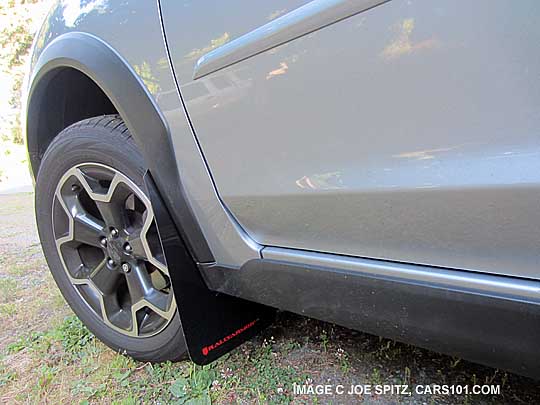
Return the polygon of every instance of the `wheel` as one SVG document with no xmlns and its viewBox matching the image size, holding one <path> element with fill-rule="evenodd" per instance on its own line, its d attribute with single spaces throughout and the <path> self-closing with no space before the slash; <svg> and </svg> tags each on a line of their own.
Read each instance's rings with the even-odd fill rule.
<svg viewBox="0 0 540 405">
<path fill-rule="evenodd" d="M 36 183 L 36 215 L 39 234 L 45 256 L 56 283 L 69 305 L 86 326 L 102 341 L 114 350 L 127 354 L 138 360 L 155 362 L 182 359 L 186 354 L 186 347 L 170 279 L 151 205 L 142 179 L 145 171 L 144 161 L 121 118 L 116 115 L 106 115 L 81 121 L 65 129 L 52 141 L 43 158 Z"/>
</svg>

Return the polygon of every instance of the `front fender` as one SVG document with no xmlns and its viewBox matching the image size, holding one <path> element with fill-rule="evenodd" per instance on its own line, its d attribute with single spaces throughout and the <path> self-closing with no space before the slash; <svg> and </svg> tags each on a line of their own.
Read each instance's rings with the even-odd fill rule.
<svg viewBox="0 0 540 405">
<path fill-rule="evenodd" d="M 96 83 L 110 100 L 125 122 L 142 153 L 148 167 L 183 238 L 198 262 L 213 262 L 213 257 L 187 200 L 179 175 L 167 123 L 157 106 L 153 98 L 142 81 L 120 54 L 105 42 L 94 35 L 80 32 L 70 32 L 59 36 L 48 44 L 39 55 L 35 63 L 29 82 L 26 124 L 27 143 L 31 163 L 35 174 L 39 164 L 38 140 L 40 128 L 39 116 L 40 110 L 47 107 L 43 102 L 48 83 L 60 69 L 73 68 L 83 73 Z"/>
</svg>

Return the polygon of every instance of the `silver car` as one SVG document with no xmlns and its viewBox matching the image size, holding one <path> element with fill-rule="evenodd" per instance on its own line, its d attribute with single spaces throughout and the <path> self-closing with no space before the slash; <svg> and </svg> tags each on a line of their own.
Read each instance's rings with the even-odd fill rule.
<svg viewBox="0 0 540 405">
<path fill-rule="evenodd" d="M 290 311 L 534 377 L 540 377 L 540 154 L 539 1 L 481 0 L 350 0 L 198 1 L 72 0 L 55 3 L 35 40 L 26 87 L 26 136 L 31 169 L 36 181 L 36 214 L 42 247 L 53 275 L 67 302 L 91 331 L 109 346 L 144 361 L 178 360 L 187 354 L 199 365 L 213 361 L 269 325 L 276 309 Z"/>
</svg>

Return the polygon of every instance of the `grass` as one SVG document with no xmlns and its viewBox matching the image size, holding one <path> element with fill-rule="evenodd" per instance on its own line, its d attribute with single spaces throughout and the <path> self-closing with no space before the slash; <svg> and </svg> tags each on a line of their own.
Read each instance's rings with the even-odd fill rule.
<svg viewBox="0 0 540 405">
<path fill-rule="evenodd" d="M 0 314 L 2 321 L 0 332 L 0 403 L 18 404 L 23 403 L 129 404 L 150 403 L 206 404 L 255 403 L 341 403 L 355 401 L 386 403 L 536 403 L 540 401 L 535 383 L 528 379 L 396 342 L 283 312 L 269 329 L 209 366 L 199 367 L 188 361 L 158 364 L 141 363 L 111 350 L 98 341 L 67 307 L 53 281 L 40 250 L 33 219 L 32 194 L 20 194 L 0 197 Z M 498 397 L 481 396 L 413 397 L 407 398 L 388 395 L 379 397 L 294 395 L 293 384 L 307 383 L 316 384 L 423 384 L 471 384 L 478 383 L 501 384 L 503 394 Z"/>
<path fill-rule="evenodd" d="M 0 303 L 4 303 L 14 299 L 16 297 L 18 288 L 16 281 L 11 278 L 4 278 L 0 280 Z"/>
<path fill-rule="evenodd" d="M 138 403 L 142 402 L 165 403 L 208 404 L 214 402 L 228 402 L 231 392 L 237 398 L 264 403 L 291 400 L 289 389 L 293 382 L 300 383 L 309 377 L 291 365 L 284 366 L 278 359 L 283 355 L 274 350 L 274 343 L 263 341 L 261 345 L 251 345 L 249 349 L 228 356 L 212 365 L 202 367 L 186 362 L 181 363 L 143 364 L 117 353 L 113 353 L 96 340 L 75 316 L 68 316 L 57 326 L 43 333 L 33 333 L 22 337 L 8 346 L 7 355 L 0 370 L 0 385 L 8 392 L 20 384 L 19 375 L 25 375 L 26 390 L 16 389 L 9 398 L 15 401 L 59 401 L 76 398 L 80 403 L 109 400 L 114 403 Z M 23 355 L 32 359 L 31 367 L 19 373 L 7 366 Z"/>
<path fill-rule="evenodd" d="M 409 384 L 420 377 L 419 369 L 404 368 L 403 373 L 397 373 L 389 365 L 404 360 L 398 357 L 377 362 L 380 355 L 394 345 L 392 341 L 375 339 L 379 343 L 368 353 L 351 353 L 340 347 L 343 342 L 340 332 L 327 335 L 325 346 L 320 343 L 305 343 L 302 335 L 275 338 L 270 333 L 283 332 L 280 327 L 274 328 L 209 366 L 197 366 L 189 362 L 154 364 L 137 362 L 121 354 L 113 352 L 97 341 L 75 316 L 69 314 L 57 324 L 45 331 L 26 334 L 8 346 L 0 363 L 0 397 L 11 403 L 36 402 L 64 403 L 68 402 L 84 404 L 97 403 L 129 404 L 144 403 L 208 404 L 213 403 L 308 403 L 325 402 L 323 397 L 295 397 L 292 392 L 293 383 L 345 383 L 350 382 L 375 384 L 392 383 Z M 500 383 L 507 386 L 508 374 L 494 371 L 481 377 L 476 372 L 466 376 L 460 383 Z M 286 315 L 281 324 L 301 322 L 317 331 L 320 323 Z M 434 399 L 435 403 L 456 403 L 456 397 L 447 402 Z M 466 397 L 457 402 L 474 402 L 474 398 Z M 485 402 L 497 403 L 494 398 L 481 398 Z M 399 398 L 389 397 L 388 402 L 395 403 Z M 429 353 L 421 350 L 421 356 Z M 409 347 L 401 344 L 403 350 Z M 412 355 L 407 349 L 406 356 Z"/>
<path fill-rule="evenodd" d="M 149 364 L 139 363 L 125 356 L 112 352 L 96 340 L 74 315 L 67 317 L 58 325 L 45 332 L 37 332 L 23 336 L 9 345 L 0 372 L 0 386 L 9 392 L 9 388 L 15 388 L 20 384 L 19 376 L 25 375 L 26 390 L 17 389 L 9 399 L 16 401 L 62 401 L 68 398 L 75 398 L 82 403 L 105 400 L 117 403 L 149 402 L 162 403 L 194 403 L 203 404 L 221 400 L 226 401 L 231 391 L 239 394 L 244 398 L 261 402 L 278 401 L 287 397 L 286 387 L 306 379 L 306 375 L 300 373 L 291 365 L 284 367 L 277 360 L 278 353 L 274 351 L 273 344 L 265 341 L 259 346 L 252 346 L 246 359 L 239 353 L 233 354 L 209 366 L 200 367 L 188 362 L 179 363 Z M 32 359 L 30 367 L 19 373 L 8 366 L 23 355 Z"/>
<path fill-rule="evenodd" d="M 343 337 L 335 333 L 325 338 L 325 347 L 319 342 L 306 344 L 301 335 L 274 338 L 272 334 L 282 327 L 274 328 L 209 366 L 200 367 L 188 362 L 153 364 L 137 362 L 121 354 L 113 352 L 97 341 L 75 316 L 69 315 L 45 331 L 29 333 L 8 345 L 0 362 L 0 396 L 11 403 L 36 402 L 112 403 L 117 404 L 152 403 L 202 404 L 219 403 L 314 403 L 315 397 L 299 398 L 292 394 L 293 383 L 301 384 L 306 381 L 316 383 L 328 382 L 343 383 L 360 378 L 358 382 L 375 384 L 390 383 L 409 383 L 422 375 L 409 357 L 416 349 L 386 340 L 373 339 L 370 344 L 377 343 L 368 353 L 349 352 L 350 348 L 342 349 Z M 468 383 L 505 383 L 509 375 L 494 370 L 487 376 L 481 370 L 459 378 Z M 315 334 L 321 323 L 285 315 L 280 324 L 300 322 L 313 328 Z M 401 353 L 390 359 L 383 355 L 392 345 L 401 346 Z M 414 368 L 404 367 L 402 374 L 390 367 L 404 360 Z M 420 358 L 431 353 L 420 350 Z M 398 398 L 388 398 L 390 403 Z M 442 356 L 435 355 L 439 361 Z"/>
</svg>

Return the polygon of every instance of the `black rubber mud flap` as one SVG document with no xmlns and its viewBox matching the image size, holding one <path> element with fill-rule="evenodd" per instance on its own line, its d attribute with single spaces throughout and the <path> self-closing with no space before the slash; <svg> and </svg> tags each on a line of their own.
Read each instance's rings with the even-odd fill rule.
<svg viewBox="0 0 540 405">
<path fill-rule="evenodd" d="M 192 258 L 178 232 L 149 172 L 144 175 L 144 180 L 149 194 L 162 243 L 189 354 L 193 362 L 200 365 L 208 364 L 227 353 L 258 333 L 272 322 L 275 312 L 273 308 L 209 290 L 202 277 L 196 262 Z"/>
</svg>

